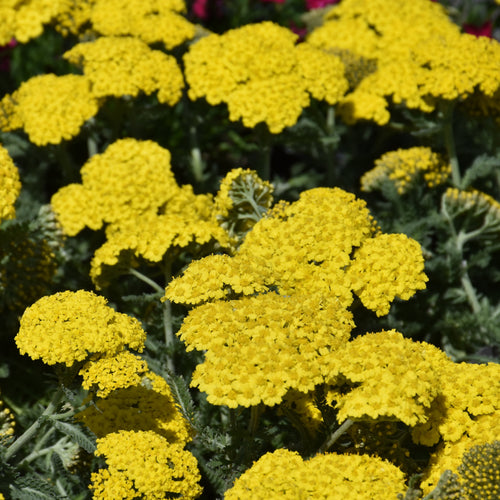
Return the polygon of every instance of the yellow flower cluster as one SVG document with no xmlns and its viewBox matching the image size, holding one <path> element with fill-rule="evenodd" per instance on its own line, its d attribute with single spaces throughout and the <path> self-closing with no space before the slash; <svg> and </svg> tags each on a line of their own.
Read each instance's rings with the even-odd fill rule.
<svg viewBox="0 0 500 500">
<path fill-rule="evenodd" d="M 53 21 L 54 27 L 57 30 L 65 36 L 72 34 L 75 35 L 81 35 L 83 31 L 88 31 L 90 27 L 90 20 L 92 8 L 96 0 L 58 0 L 59 10 Z"/>
<path fill-rule="evenodd" d="M 103 358 L 88 362 L 80 372 L 84 378 L 84 387 L 96 388 L 95 405 L 90 406 L 77 416 L 93 433 L 100 437 L 119 431 L 151 431 L 164 437 L 171 443 L 185 444 L 192 439 L 192 429 L 177 408 L 169 386 L 161 376 L 155 374 L 138 358 L 132 361 L 133 353 L 121 354 L 116 355 L 116 360 Z M 124 357 L 127 364 L 123 365 Z"/>
<path fill-rule="evenodd" d="M 390 305 L 396 297 L 406 301 L 418 290 L 425 289 L 427 278 L 424 272 L 424 261 L 420 245 L 414 240 L 403 234 L 380 234 L 366 241 L 360 248 L 355 251 L 353 260 L 347 273 L 351 281 L 351 287 L 366 308 L 376 312 L 378 317 L 389 313 Z M 391 255 L 391 259 L 387 259 L 387 255 Z"/>
<path fill-rule="evenodd" d="M 21 188 L 19 173 L 8 152 L 4 147 L 0 145 L 0 223 L 5 220 L 11 219 L 15 218 L 15 207 L 14 205 L 20 192 Z"/>
<path fill-rule="evenodd" d="M 295 45 L 297 36 L 289 30 L 270 22 L 262 22 L 227 31 L 223 35 L 212 34 L 193 44 L 184 58 L 186 79 L 190 87 L 187 95 L 193 100 L 204 97 L 212 106 L 224 102 L 228 105 L 230 120 L 235 121 L 242 120 L 244 125 L 251 128 L 262 122 L 266 124 L 272 133 L 280 133 L 284 128 L 295 124 L 303 109 L 310 104 L 310 96 L 334 104 L 347 92 L 348 84 L 344 76 L 344 65 L 338 57 L 306 44 Z"/>
<path fill-rule="evenodd" d="M 284 297 L 273 292 L 237 300 L 208 303 L 193 310 L 186 319 L 180 331 L 180 337 L 187 345 L 188 350 L 197 349 L 206 351 L 204 363 L 197 366 L 193 374 L 192 384 L 208 394 L 208 402 L 218 405 L 225 404 L 234 408 L 239 405 L 247 407 L 263 403 L 270 406 L 280 403 L 289 388 L 307 392 L 323 381 L 331 368 L 325 359 L 347 341 L 353 326 L 351 313 L 337 301 L 324 301 L 317 297 L 300 296 Z"/>
<path fill-rule="evenodd" d="M 97 250 L 91 263 L 91 276 L 96 286 L 104 286 L 108 281 L 115 265 L 128 263 L 132 265 L 135 258 L 141 258 L 150 263 L 160 263 L 168 250 L 176 248 L 184 248 L 193 243 L 201 245 L 216 241 L 224 246 L 229 244 L 229 239 L 225 230 L 217 223 L 213 211 L 214 207 L 212 198 L 208 195 L 195 195 L 190 184 L 177 189 L 174 195 L 160 210 L 165 213 L 155 214 L 150 212 L 139 216 L 135 215 L 128 220 L 108 226 L 106 231 L 107 241 Z"/>
<path fill-rule="evenodd" d="M 16 344 L 21 354 L 27 354 L 33 359 L 40 359 L 45 363 L 51 365 L 60 363 L 70 366 L 76 362 L 85 360 L 92 354 L 108 354 L 118 353 L 127 345 L 133 349 L 142 350 L 146 334 L 136 319 L 115 311 L 106 304 L 106 299 L 91 292 L 81 290 L 76 292 L 66 291 L 43 297 L 26 309 L 21 319 L 19 332 L 15 338 Z"/>
<path fill-rule="evenodd" d="M 142 498 L 158 499 L 163 498 L 172 498 L 193 499 L 198 497 L 202 491 L 199 482 L 201 478 L 195 457 L 181 445 L 169 443 L 166 439 L 151 431 L 120 431 L 115 433 L 111 433 L 97 440 L 97 448 L 96 455 L 104 457 L 107 467 L 91 474 L 91 488 L 94 499 L 113 500 L 120 500 Z"/>
<path fill-rule="evenodd" d="M 365 76 L 341 103 L 340 112 L 346 123 L 352 123 L 361 119 L 373 120 L 382 125 L 388 122 L 390 116 L 387 107 L 390 101 L 427 112 L 434 110 L 436 99 L 454 100 L 469 97 L 477 90 L 487 96 L 493 96 L 500 85 L 494 68 L 500 63 L 500 45 L 497 41 L 460 33 L 459 27 L 450 20 L 442 5 L 424 0 L 409 2 L 402 0 L 346 0 L 327 13 L 325 23 L 311 33 L 307 41 L 314 46 L 350 54 L 350 58 L 344 58 L 347 64 L 358 59 L 376 61 L 376 70 L 373 62 L 365 72 Z"/>
<path fill-rule="evenodd" d="M 59 9 L 59 2 L 51 0 L 3 0 L 0 9 L 0 46 L 6 45 L 14 38 L 21 43 L 25 43 L 41 34 L 43 30 L 43 26 L 51 21 L 51 20 L 57 13 Z"/>
<path fill-rule="evenodd" d="M 386 153 L 375 161 L 375 167 L 363 175 L 361 179 L 361 187 L 363 191 L 371 191 L 380 187 L 384 181 L 388 180 L 392 182 L 400 195 L 407 192 L 416 179 L 422 176 L 428 187 L 432 188 L 438 185 L 445 183 L 451 175 L 451 165 L 443 159 L 441 155 L 433 152 L 430 148 L 424 147 L 414 147 L 407 149 L 400 149 Z"/>
<path fill-rule="evenodd" d="M 109 356 L 98 356 L 86 363 L 79 373 L 83 377 L 82 387 L 87 390 L 95 391 L 96 395 L 101 398 L 105 398 L 114 390 L 131 386 L 139 385 L 148 370 L 147 363 L 140 357 L 128 351 L 122 351 L 115 355 Z"/>
<path fill-rule="evenodd" d="M 339 410 L 337 419 L 341 422 L 348 418 L 353 419 L 376 419 L 380 417 L 387 419 L 395 418 L 411 426 L 428 421 L 429 408 L 440 392 L 439 375 L 435 368 L 450 361 L 448 357 L 439 349 L 429 344 L 415 342 L 410 339 L 406 339 L 398 332 L 393 330 L 363 335 L 347 343 L 332 355 L 333 359 L 330 366 L 330 380 L 326 381 L 333 386 L 349 385 L 352 389 L 347 392 L 343 389 L 337 393 L 330 393 L 329 397 L 333 397 Z"/>
<path fill-rule="evenodd" d="M 121 139 L 110 145 L 104 153 L 92 156 L 81 169 L 82 183 L 62 187 L 52 198 L 51 203 L 66 234 L 74 236 L 86 227 L 96 230 L 102 227 L 103 223 L 118 223 L 147 212 L 155 213 L 159 207 L 166 203 L 178 188 L 170 166 L 171 154 L 153 141 L 141 141 L 133 139 Z"/>
<path fill-rule="evenodd" d="M 70 236 L 75 235 L 86 226 L 94 230 L 100 229 L 104 223 L 108 224 L 106 231 L 107 241 L 98 249 L 92 262 L 91 275 L 97 286 L 104 286 L 109 279 L 108 272 L 118 265 L 133 266 L 136 258 L 142 258 L 149 262 L 158 263 L 171 247 L 185 247 L 193 243 L 201 245 L 216 241 L 225 246 L 230 242 L 226 231 L 216 222 L 214 203 L 211 195 L 195 195 L 191 186 L 178 186 L 171 171 L 169 151 L 150 141 L 140 141 L 133 139 L 122 139 L 110 145 L 104 153 L 93 156 L 81 169 L 82 183 L 69 185 L 62 188 L 52 197 L 51 204 L 65 232 Z"/>
<path fill-rule="evenodd" d="M 28 135 L 31 142 L 37 145 L 57 144 L 64 140 L 68 140 L 77 135 L 85 122 L 96 114 L 98 110 L 98 102 L 92 94 L 90 87 L 90 82 L 85 76 L 73 75 L 57 76 L 53 74 L 48 74 L 33 77 L 23 83 L 13 94 L 4 96 L 0 103 L 0 129 L 7 131 L 23 128 Z"/>
<path fill-rule="evenodd" d="M 353 291 L 360 295 L 366 306 L 381 314 L 386 314 L 390 303 L 396 296 L 406 299 L 425 284 L 422 254 L 416 242 L 401 235 L 378 236 L 376 226 L 363 201 L 340 189 L 318 188 L 303 192 L 297 202 L 279 207 L 255 224 L 233 257 L 212 255 L 192 263 L 180 278 L 173 279 L 166 289 L 165 300 L 200 305 L 190 311 L 178 333 L 189 349 L 205 350 L 205 362 L 196 368 L 192 382 L 208 393 L 208 400 L 215 404 L 250 406 L 263 402 L 269 406 L 279 403 L 289 388 L 306 392 L 322 381 L 329 372 L 332 354 L 348 340 L 353 324 L 349 307 L 353 300 Z M 404 258 L 394 259 L 394 247 Z M 370 294 L 371 285 L 376 292 Z"/>
<path fill-rule="evenodd" d="M 320 454 L 304 462 L 297 452 L 280 449 L 274 452 L 264 455 L 236 480 L 233 487 L 226 492 L 224 500 L 280 500 L 284 498 L 307 498 L 335 500 L 356 500 L 380 498 L 395 498 L 406 491 L 404 473 L 392 464 L 377 457 L 329 454 Z"/>
<path fill-rule="evenodd" d="M 0 444 L 4 443 L 10 439 L 14 434 L 15 426 L 15 422 L 14 417 L 10 409 L 4 406 L 3 402 L 0 398 Z"/>
<path fill-rule="evenodd" d="M 83 67 L 84 75 L 90 80 L 92 95 L 97 98 L 112 96 L 137 96 L 141 91 L 148 95 L 156 91 L 159 102 L 174 105 L 181 97 L 184 84 L 181 71 L 175 59 L 160 51 L 150 49 L 146 43 L 137 38 L 125 37 L 102 37 L 92 42 L 77 44 L 63 56 L 72 63 Z"/>
<path fill-rule="evenodd" d="M 171 49 L 194 37 L 195 27 L 182 14 L 186 9 L 184 0 L 95 0 L 90 16 L 93 28 L 104 36 L 125 36 L 129 35 L 140 39 L 149 44 L 162 43 L 167 49 Z"/>
</svg>

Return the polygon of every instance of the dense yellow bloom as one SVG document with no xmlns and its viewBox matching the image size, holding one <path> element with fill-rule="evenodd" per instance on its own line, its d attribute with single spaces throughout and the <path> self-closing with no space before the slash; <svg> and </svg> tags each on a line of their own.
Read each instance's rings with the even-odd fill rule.
<svg viewBox="0 0 500 500">
<path fill-rule="evenodd" d="M 50 22 L 53 17 L 58 13 L 59 7 L 59 2 L 52 0 L 3 0 L 0 6 L 0 46 L 5 45 L 10 42 L 13 38 L 22 43 L 26 43 L 31 39 L 38 37 L 43 31 L 44 25 Z"/>
<path fill-rule="evenodd" d="M 56 29 L 65 36 L 70 34 L 77 35 L 81 35 L 83 30 L 89 26 L 91 13 L 95 0 L 58 0 L 59 8 L 53 23 Z"/>
<path fill-rule="evenodd" d="M 189 349 L 205 350 L 205 362 L 196 367 L 192 383 L 208 394 L 208 402 L 232 406 L 273 405 L 280 402 L 289 388 L 306 392 L 323 382 L 330 372 L 330 360 L 347 340 L 354 325 L 348 308 L 353 302 L 353 290 L 361 296 L 365 306 L 386 315 L 391 301 L 397 296 L 406 300 L 425 283 L 421 250 L 416 242 L 403 235 L 378 235 L 378 229 L 363 201 L 338 188 L 316 188 L 302 193 L 298 202 L 278 206 L 255 224 L 233 256 L 212 255 L 191 263 L 183 275 L 171 281 L 166 289 L 164 300 L 199 305 L 190 311 L 178 333 Z"/>
<path fill-rule="evenodd" d="M 181 15 L 186 11 L 184 0 L 95 0 L 91 15 L 92 27 L 100 33 L 107 36 L 117 36 L 130 35 L 140 39 L 149 44 L 162 42 L 167 49 L 171 49 L 194 37 L 196 27 Z"/>
<path fill-rule="evenodd" d="M 430 405 L 440 393 L 439 374 L 437 367 L 451 362 L 442 351 L 430 344 L 416 342 L 405 338 L 398 332 L 393 330 L 363 335 L 346 344 L 336 352 L 331 355 L 330 378 L 327 383 L 342 386 L 346 383 L 353 388 L 347 392 L 343 389 L 333 396 L 339 410 L 338 419 L 341 423 L 346 419 L 360 419 L 395 418 L 411 426 L 427 421 Z"/>
<path fill-rule="evenodd" d="M 148 213 L 142 215 L 132 216 L 126 221 L 110 225 L 106 231 L 107 241 L 97 250 L 91 263 L 91 276 L 96 285 L 103 286 L 108 280 L 107 274 L 112 271 L 114 266 L 140 258 L 145 260 L 149 263 L 158 263 L 162 261 L 166 253 L 170 250 L 184 248 L 192 244 L 203 245 L 216 242 L 225 247 L 230 243 L 227 233 L 217 222 L 214 216 L 214 206 L 211 196 L 205 195 L 195 195 L 191 186 L 187 185 L 179 189 L 162 208 L 160 214 Z"/>
<path fill-rule="evenodd" d="M 192 439 L 192 429 L 180 412 L 177 407 L 168 384 L 161 376 L 155 374 L 149 370 L 143 373 L 141 363 L 134 363 L 136 371 L 131 377 L 129 381 L 123 380 L 123 387 L 115 389 L 104 397 L 94 398 L 95 405 L 90 406 L 78 415 L 78 419 L 82 421 L 91 431 L 99 437 L 118 431 L 153 431 L 167 439 L 171 443 L 178 443 L 183 445 Z M 115 383 L 116 377 L 113 381 L 105 374 L 107 382 Z M 107 392 L 106 387 L 103 392 Z"/>
<path fill-rule="evenodd" d="M 244 241 L 233 258 L 214 256 L 194 264 L 193 272 L 189 268 L 182 277 L 173 280 L 166 290 L 166 298 L 174 301 L 195 304 L 211 298 L 221 298 L 232 293 L 250 295 L 257 291 L 262 291 L 276 288 L 281 295 L 288 295 L 294 293 L 310 294 L 319 293 L 326 297 L 337 296 L 346 307 L 352 303 L 351 287 L 343 269 L 350 263 L 351 251 L 375 232 L 374 224 L 364 201 L 356 199 L 354 195 L 337 188 L 317 188 L 302 193 L 298 201 L 260 220 L 246 236 Z"/>
<path fill-rule="evenodd" d="M 143 498 L 151 499 L 172 498 L 193 499 L 198 497 L 202 491 L 199 482 L 201 478 L 195 457 L 181 445 L 169 443 L 165 438 L 151 431 L 122 431 L 111 433 L 97 440 L 97 448 L 95 455 L 105 457 L 107 468 L 91 474 L 91 487 L 94 499 L 115 500 Z"/>
<path fill-rule="evenodd" d="M 28 134 L 30 141 L 37 145 L 57 144 L 64 140 L 68 140 L 77 135 L 85 122 L 96 114 L 98 110 L 98 102 L 91 93 L 89 80 L 85 76 L 71 75 L 57 76 L 53 74 L 47 74 L 33 77 L 25 82 L 11 95 L 6 95 L 0 103 L 4 116 L 0 123 L 3 130 L 7 131 L 22 128 Z"/>
<path fill-rule="evenodd" d="M 15 422 L 14 417 L 10 409 L 4 406 L 3 402 L 0 398 L 0 444 L 4 443 L 10 439 L 14 434 L 15 426 Z"/>
<path fill-rule="evenodd" d="M 363 175 L 361 179 L 361 187 L 363 191 L 371 191 L 380 187 L 385 180 L 390 180 L 395 186 L 399 194 L 407 192 L 413 182 L 420 176 L 422 176 L 428 187 L 432 188 L 447 181 L 451 174 L 451 165 L 443 159 L 441 155 L 433 152 L 430 148 L 424 147 L 415 147 L 407 149 L 400 149 L 383 154 L 380 158 L 375 161 L 375 167 Z"/>
<path fill-rule="evenodd" d="M 377 457 L 349 455 L 339 455 L 331 453 L 318 455 L 304 462 L 297 452 L 281 449 L 263 456 L 235 481 L 234 486 L 225 493 L 224 500 L 276 500 L 302 498 L 337 500 L 356 500 L 382 498 L 395 498 L 406 490 L 404 473 L 392 464 Z"/>
<path fill-rule="evenodd" d="M 79 373 L 83 377 L 82 387 L 87 390 L 94 390 L 97 396 L 104 399 L 111 392 L 117 389 L 138 385 L 141 383 L 143 377 L 148 370 L 147 363 L 140 357 L 128 351 L 122 351 L 115 355 L 109 356 L 97 356 L 86 363 Z"/>
<path fill-rule="evenodd" d="M 251 128 L 262 122 L 266 124 L 272 133 L 280 133 L 284 128 L 295 124 L 303 109 L 309 105 L 311 96 L 334 105 L 343 96 L 349 86 L 344 76 L 344 65 L 338 57 L 307 44 L 295 45 L 297 36 L 288 29 L 268 21 L 249 25 L 228 31 L 222 35 L 212 34 L 203 38 L 191 46 L 189 51 L 184 57 L 186 79 L 190 87 L 187 95 L 193 100 L 204 97 L 211 105 L 227 102 L 231 121 L 242 120 L 244 125 Z"/>
<path fill-rule="evenodd" d="M 179 188 L 171 171 L 170 152 L 152 141 L 141 141 L 134 139 L 121 139 L 110 145 L 103 154 L 93 155 L 81 169 L 82 184 L 63 187 L 53 196 L 51 203 L 67 235 L 74 236 L 87 225 L 92 229 L 99 229 L 103 223 L 116 223 L 147 212 L 156 213 L 159 208 L 168 201 Z"/>
<path fill-rule="evenodd" d="M 438 445 L 437 449 L 431 456 L 428 467 L 422 480 L 421 487 L 425 494 L 429 493 L 437 484 L 442 473 L 446 470 L 450 470 L 454 472 L 459 472 L 464 457 L 472 447 L 495 441 L 500 434 L 500 413 L 498 411 L 489 415 L 485 415 L 477 418 L 473 424 L 468 428 L 467 435 L 463 435 L 459 440 L 451 442 L 446 441 Z M 493 487 L 496 483 L 498 488 L 498 476 L 492 476 L 487 484 L 482 485 L 486 487 L 483 492 L 484 496 L 473 496 L 470 498 L 498 498 L 494 496 L 488 497 L 488 486 Z M 466 479 L 472 479 L 471 477 L 466 475 Z M 469 483 L 470 487 L 474 485 Z"/>
<path fill-rule="evenodd" d="M 425 289 L 428 279 L 424 272 L 424 260 L 419 243 L 403 234 L 380 234 L 364 242 L 362 246 L 355 251 L 353 260 L 347 272 L 352 284 L 352 288 L 365 307 L 376 312 L 377 316 L 387 315 L 391 304 L 396 297 L 406 301 L 414 295 L 417 290 Z"/>
<path fill-rule="evenodd" d="M 268 293 L 238 300 L 209 303 L 196 308 L 189 313 L 178 333 L 187 346 L 187 350 L 197 349 L 205 351 L 205 361 L 196 367 L 191 384 L 208 394 L 208 401 L 213 404 L 224 404 L 230 407 L 256 405 L 262 403 L 271 406 L 279 403 L 289 388 L 307 392 L 323 381 L 329 371 L 328 356 L 348 340 L 353 325 L 351 313 L 336 300 L 326 301 L 316 297 L 300 296 L 283 297 L 274 293 Z"/>
<path fill-rule="evenodd" d="M 4 147 L 0 145 L 0 223 L 5 220 L 11 219 L 15 218 L 15 209 L 14 205 L 21 190 L 21 185 L 18 170 L 11 158 L 8 152 Z"/>
<path fill-rule="evenodd" d="M 50 365 L 60 363 L 70 366 L 75 362 L 85 360 L 90 354 L 111 354 L 120 352 L 126 346 L 139 351 L 143 349 L 146 335 L 137 319 L 115 311 L 106 304 L 106 299 L 91 292 L 81 290 L 76 292 L 66 291 L 43 297 L 27 309 L 21 318 L 19 332 L 15 338 L 16 344 L 21 354 L 27 354 L 33 359 L 40 359 L 45 363 Z"/>
<path fill-rule="evenodd" d="M 435 371 L 439 377 L 440 395 L 432 405 L 427 422 L 415 427 L 412 432 L 413 441 L 430 446 L 438 442 L 441 437 L 446 442 L 454 442 L 461 439 L 465 435 L 471 435 L 479 417 L 496 413 L 500 415 L 500 364 L 492 363 L 481 365 L 466 363 L 453 363 L 436 366 Z"/>
<path fill-rule="evenodd" d="M 137 96 L 140 91 L 148 95 L 156 91 L 159 102 L 174 105 L 181 97 L 184 84 L 182 74 L 175 58 L 157 50 L 153 50 L 144 42 L 138 39 L 129 37 L 102 37 L 92 42 L 80 43 L 64 54 L 64 57 L 74 64 L 82 66 L 86 77 L 90 80 L 92 95 L 96 97 L 117 96 Z"/>
<path fill-rule="evenodd" d="M 478 91 L 487 96 L 493 96 L 500 84 L 496 70 L 500 60 L 500 45 L 496 40 L 460 33 L 459 27 L 452 22 L 441 4 L 424 0 L 406 2 L 402 0 L 346 0 L 328 12 L 324 25 L 313 31 L 307 41 L 313 45 L 334 51 L 374 62 L 365 74 L 365 78 L 358 79 L 355 89 L 341 104 L 341 114 L 348 124 L 360 119 L 373 120 L 380 124 L 387 123 L 389 116 L 382 103 L 387 101 L 428 112 L 434 109 L 436 99 L 454 100 L 467 98 Z"/>
</svg>

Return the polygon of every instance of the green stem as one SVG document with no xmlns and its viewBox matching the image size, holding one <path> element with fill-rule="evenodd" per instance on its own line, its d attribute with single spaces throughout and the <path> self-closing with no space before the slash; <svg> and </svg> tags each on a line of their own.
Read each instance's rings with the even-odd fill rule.
<svg viewBox="0 0 500 500">
<path fill-rule="evenodd" d="M 9 446 L 4 456 L 6 462 L 13 456 L 28 442 L 33 439 L 33 437 L 44 422 L 46 417 L 54 414 L 64 394 L 62 387 L 59 387 L 45 410 L 31 426 Z"/>
<path fill-rule="evenodd" d="M 132 275 L 151 286 L 154 290 L 160 293 L 164 294 L 165 290 L 159 285 L 154 281 L 140 272 L 133 268 L 129 268 L 128 272 Z"/>
<path fill-rule="evenodd" d="M 461 279 L 462 286 L 466 294 L 469 303 L 473 312 L 477 314 L 480 311 L 481 307 L 474 288 L 471 281 L 466 269 L 464 269 L 462 274 Z M 462 267 L 465 268 L 466 263 L 462 263 Z"/>
<path fill-rule="evenodd" d="M 195 126 L 191 126 L 190 129 L 191 149 L 190 154 L 190 164 L 194 179 L 200 187 L 203 183 L 203 175 L 205 167 L 202 157 L 198 142 Z"/>
<path fill-rule="evenodd" d="M 338 429 L 334 433 L 330 435 L 326 442 L 322 445 L 318 451 L 318 453 L 325 453 L 355 422 L 350 419 L 346 419 Z"/>
<path fill-rule="evenodd" d="M 454 102 L 446 102 L 443 106 L 443 129 L 445 146 L 451 166 L 452 182 L 455 188 L 461 188 L 461 175 L 457 156 L 453 130 L 453 122 Z"/>
<path fill-rule="evenodd" d="M 172 347 L 174 342 L 174 338 L 172 316 L 172 310 L 171 303 L 168 299 L 163 302 L 163 319 L 165 338 L 165 344 L 168 351 Z M 164 267 L 165 283 L 167 284 L 171 281 L 172 277 L 172 263 L 169 257 L 164 257 Z M 175 367 L 172 356 L 169 356 L 167 360 L 167 368 L 173 373 L 175 373 Z"/>
<path fill-rule="evenodd" d="M 327 170 L 326 175 L 326 182 L 328 187 L 333 187 L 337 180 L 336 165 L 334 159 L 334 155 L 338 145 L 339 137 L 335 130 L 335 111 L 333 106 L 329 106 L 327 112 L 325 123 L 325 127 L 327 135 L 326 140 L 323 145 Z"/>
<path fill-rule="evenodd" d="M 249 431 L 250 436 L 254 436 L 256 433 L 261 413 L 262 413 L 261 405 L 256 405 L 258 406 L 252 406 L 251 409 L 251 414 L 248 431 Z"/>
</svg>

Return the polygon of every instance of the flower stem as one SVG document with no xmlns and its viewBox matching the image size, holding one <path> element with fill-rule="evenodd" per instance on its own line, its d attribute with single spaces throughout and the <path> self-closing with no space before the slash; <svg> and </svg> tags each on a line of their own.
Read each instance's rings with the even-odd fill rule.
<svg viewBox="0 0 500 500">
<path fill-rule="evenodd" d="M 328 439 L 323 444 L 318 451 L 318 453 L 324 453 L 344 434 L 354 423 L 354 421 L 350 419 L 346 419 L 336 431 L 330 435 Z"/>
<path fill-rule="evenodd" d="M 174 344 L 174 337 L 172 319 L 172 309 L 170 300 L 165 300 L 163 303 L 163 321 L 165 337 L 165 344 L 168 352 Z M 170 258 L 167 255 L 164 259 L 164 269 L 165 283 L 168 284 L 172 278 L 172 263 Z M 172 355 L 169 355 L 167 359 L 167 368 L 173 373 L 175 373 L 175 367 Z"/>
<path fill-rule="evenodd" d="M 31 426 L 9 446 L 4 456 L 6 462 L 13 456 L 28 442 L 33 439 L 33 437 L 44 422 L 46 417 L 54 414 L 64 394 L 62 387 L 59 387 L 45 410 Z"/>
<path fill-rule="evenodd" d="M 443 129 L 445 146 L 449 159 L 451 167 L 452 182 L 455 188 L 461 188 L 461 175 L 457 156 L 453 131 L 453 120 L 454 102 L 448 102 L 443 105 Z"/>
<path fill-rule="evenodd" d="M 145 275 L 133 268 L 129 268 L 128 272 L 132 275 L 151 286 L 154 290 L 158 292 L 163 294 L 164 293 L 164 289 L 154 281 Z"/>
</svg>

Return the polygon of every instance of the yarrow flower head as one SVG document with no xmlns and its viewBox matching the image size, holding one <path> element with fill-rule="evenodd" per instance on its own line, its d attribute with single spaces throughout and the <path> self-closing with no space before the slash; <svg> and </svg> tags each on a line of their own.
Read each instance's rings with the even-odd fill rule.
<svg viewBox="0 0 500 500">
<path fill-rule="evenodd" d="M 13 94 L 5 96 L 0 102 L 0 130 L 9 131 L 21 128 L 27 133 L 30 141 L 37 145 L 58 144 L 64 140 L 68 140 L 77 135 L 85 122 L 96 114 L 98 110 L 98 102 L 91 92 L 90 82 L 86 77 L 78 75 L 69 75 L 57 76 L 53 74 L 48 74 L 33 77 L 23 83 Z"/>
<path fill-rule="evenodd" d="M 377 457 L 350 455 L 340 455 L 332 453 L 319 454 L 305 462 L 297 452 L 280 449 L 272 453 L 265 454 L 236 480 L 233 487 L 226 492 L 225 500 L 238 500 L 248 498 L 260 500 L 291 498 L 308 498 L 338 500 L 385 498 L 396 498 L 399 493 L 406 492 L 404 473 L 392 464 Z"/>
<path fill-rule="evenodd" d="M 91 20 L 94 30 L 106 36 L 132 36 L 140 39 L 148 44 L 161 43 L 170 50 L 193 38 L 195 34 L 195 26 L 186 19 L 183 15 L 187 9 L 184 0 L 95 0 L 91 14 Z"/>
<path fill-rule="evenodd" d="M 104 457 L 107 467 L 91 474 L 91 488 L 94 499 L 105 499 L 110 498 L 110 491 L 114 499 L 157 498 L 169 498 L 196 499 L 203 491 L 199 484 L 201 477 L 195 457 L 181 445 L 169 443 L 165 438 L 151 431 L 120 431 L 115 433 L 111 433 L 97 440 L 97 446 L 96 455 Z"/>
<path fill-rule="evenodd" d="M 6 2 L 3 0 L 0 11 L 0 46 L 5 45 L 13 39 L 15 39 L 21 43 L 25 43 L 34 38 L 38 37 L 43 31 L 44 25 L 49 23 L 53 17 L 55 17 L 59 10 L 59 2 L 47 0 L 10 0 Z"/>
<path fill-rule="evenodd" d="M 331 394 L 339 410 L 337 418 L 341 422 L 348 418 L 359 419 L 395 418 L 411 426 L 427 421 L 429 408 L 439 393 L 439 377 L 434 367 L 452 362 L 441 350 L 429 344 L 416 342 L 405 338 L 398 332 L 393 330 L 363 335 L 347 343 L 334 354 L 330 370 L 330 385 L 348 386 L 352 389 L 339 391 L 336 395 Z"/>
<path fill-rule="evenodd" d="M 313 31 L 308 40 L 312 45 L 335 51 L 343 50 L 365 59 L 376 61 L 376 69 L 367 73 L 340 105 L 340 113 L 348 124 L 361 119 L 373 120 L 382 125 L 389 121 L 388 105 L 393 104 L 429 112 L 434 110 L 438 101 L 464 100 L 477 92 L 492 97 L 500 85 L 494 69 L 500 60 L 500 45 L 497 41 L 460 32 L 460 28 L 451 21 L 442 5 L 426 0 L 407 2 L 400 0 L 345 0 L 327 13 L 324 25 Z"/>
<path fill-rule="evenodd" d="M 83 290 L 75 292 L 68 291 L 41 298 L 25 311 L 21 319 L 19 332 L 15 338 L 16 344 L 21 354 L 27 354 L 33 359 L 40 359 L 45 363 L 51 365 L 59 363 L 71 366 L 76 362 L 85 360 L 92 354 L 105 354 L 118 353 L 127 346 L 138 351 L 143 349 L 146 335 L 139 322 L 130 316 L 117 312 L 107 305 L 105 298 Z"/>
<path fill-rule="evenodd" d="M 121 97 L 126 95 L 135 96 L 141 91 L 148 95 L 157 90 L 158 102 L 174 105 L 181 97 L 184 84 L 181 71 L 175 59 L 160 51 L 150 49 L 148 45 L 137 38 L 127 37 L 102 37 L 92 42 L 78 44 L 64 54 L 65 58 L 74 64 L 82 66 L 86 77 L 90 80 L 92 95 L 98 98 L 102 97 L 113 96 Z"/>
<path fill-rule="evenodd" d="M 13 219 L 15 216 L 15 207 L 14 205 L 20 192 L 21 188 L 19 173 L 17 168 L 14 164 L 8 152 L 4 147 L 0 145 L 0 223 L 5 220 Z"/>
<path fill-rule="evenodd" d="M 422 177 L 429 188 L 445 183 L 449 178 L 451 174 L 451 165 L 442 158 L 442 156 L 433 152 L 430 148 L 424 147 L 415 147 L 407 149 L 400 149 L 386 153 L 375 161 L 375 167 L 363 175 L 361 179 L 361 187 L 363 191 L 371 191 L 380 188 L 385 181 L 389 181 L 393 183 L 399 194 L 404 194 L 409 190 L 417 178 Z"/>
<path fill-rule="evenodd" d="M 164 300 L 199 305 L 190 311 L 178 333 L 189 349 L 205 350 L 205 362 L 196 368 L 192 383 L 208 393 L 208 401 L 217 404 L 251 406 L 262 402 L 268 405 L 279 404 L 288 389 L 308 392 L 328 375 L 330 356 L 347 341 L 354 326 L 349 308 L 353 300 L 353 291 L 361 296 L 365 306 L 381 314 L 387 314 L 391 301 L 397 296 L 406 300 L 425 283 L 422 254 L 417 243 L 403 235 L 378 236 L 379 231 L 364 202 L 353 195 L 337 188 L 317 188 L 302 193 L 298 202 L 278 205 L 255 224 L 232 257 L 225 255 L 212 255 L 191 264 L 183 275 L 171 281 L 167 287 Z M 394 261 L 393 243 L 399 247 L 398 253 L 405 256 Z M 399 274 L 396 270 L 403 264 L 405 272 Z"/>
<path fill-rule="evenodd" d="M 152 141 L 141 141 L 134 139 L 121 139 L 110 145 L 105 152 L 92 156 L 81 169 L 82 183 L 69 185 L 62 188 L 52 197 L 51 203 L 66 234 L 72 236 L 77 234 L 86 226 L 96 230 L 102 227 L 103 223 L 115 223 L 146 212 L 156 212 L 179 188 L 171 171 L 171 153 Z"/>
<path fill-rule="evenodd" d="M 295 45 L 297 35 L 285 28 L 271 22 L 262 22 L 230 30 L 222 35 L 212 34 L 191 45 L 189 52 L 184 56 L 185 74 L 189 87 L 188 95 L 193 100 L 204 97 L 212 106 L 224 102 L 228 105 L 230 120 L 235 121 L 241 119 L 246 127 L 252 128 L 263 121 L 272 133 L 280 133 L 284 128 L 295 124 L 303 109 L 309 105 L 311 96 L 335 105 L 347 90 L 348 85 L 343 75 L 344 67 L 339 58 L 307 44 Z"/>
</svg>

